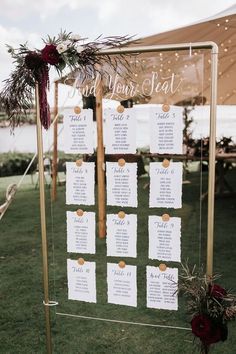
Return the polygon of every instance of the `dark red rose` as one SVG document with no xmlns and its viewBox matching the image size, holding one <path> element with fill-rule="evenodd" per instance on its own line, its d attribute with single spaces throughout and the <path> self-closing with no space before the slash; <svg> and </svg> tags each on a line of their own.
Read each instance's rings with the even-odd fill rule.
<svg viewBox="0 0 236 354">
<path fill-rule="evenodd" d="M 57 50 L 55 45 L 51 44 L 49 44 L 44 47 L 41 52 L 43 61 L 44 61 L 52 65 L 55 65 L 59 63 L 60 57 L 60 56 Z"/>
<path fill-rule="evenodd" d="M 219 285 L 217 284 L 213 284 L 211 285 L 210 283 L 209 288 L 209 294 L 217 299 L 220 299 L 227 295 L 227 294 L 226 290 Z"/>
<path fill-rule="evenodd" d="M 209 335 L 211 331 L 211 321 L 207 316 L 203 315 L 195 315 L 191 321 L 192 332 L 193 334 L 201 339 L 207 337 L 208 333 Z"/>
<path fill-rule="evenodd" d="M 40 68 L 44 63 L 40 54 L 34 51 L 30 51 L 25 57 L 25 64 L 28 69 L 32 70 L 36 70 Z"/>
<path fill-rule="evenodd" d="M 192 332 L 195 336 L 199 337 L 202 342 L 205 346 L 208 346 L 212 344 L 220 341 L 224 341 L 226 340 L 228 335 L 228 331 L 227 326 L 222 324 L 223 323 L 216 323 L 209 318 L 208 316 L 204 315 L 196 315 L 192 320 L 191 322 Z"/>
<path fill-rule="evenodd" d="M 208 345 L 219 342 L 220 341 L 224 341 L 227 339 L 228 335 L 228 330 L 226 325 L 218 324 L 214 324 L 216 325 L 213 325 L 211 330 L 209 334 L 204 338 L 201 339 L 204 344 L 207 345 Z"/>
<path fill-rule="evenodd" d="M 211 330 L 207 335 L 207 336 L 201 338 L 201 340 L 205 345 L 209 345 L 220 341 L 222 338 L 221 327 L 219 326 L 213 326 Z"/>
</svg>

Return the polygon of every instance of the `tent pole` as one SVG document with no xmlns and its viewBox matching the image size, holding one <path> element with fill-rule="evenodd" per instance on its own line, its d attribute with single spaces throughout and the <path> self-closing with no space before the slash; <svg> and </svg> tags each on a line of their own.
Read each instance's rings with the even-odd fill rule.
<svg viewBox="0 0 236 354">
<path fill-rule="evenodd" d="M 213 263 L 214 241 L 214 212 L 215 190 L 215 165 L 216 143 L 215 139 L 216 135 L 216 118 L 217 96 L 217 76 L 218 54 L 218 47 L 216 44 L 212 46 L 211 55 L 211 94 L 210 117 L 210 129 L 209 152 L 209 165 L 208 188 L 208 209 L 207 232 L 207 265 L 206 267 L 207 271 L 207 275 L 211 277 L 213 273 Z"/>
<path fill-rule="evenodd" d="M 97 133 L 97 175 L 98 197 L 98 228 L 99 238 L 104 238 L 106 234 L 106 230 L 105 221 L 106 217 L 105 200 L 105 185 L 104 164 L 105 158 L 104 154 L 103 137 L 103 127 L 102 104 L 102 81 L 101 79 L 96 91 L 96 111 Z"/>
<path fill-rule="evenodd" d="M 52 171 L 52 201 L 55 201 L 57 196 L 57 171 L 58 145 L 58 122 L 57 118 L 55 121 L 55 117 L 57 116 L 58 112 L 58 82 L 55 82 L 54 85 L 54 115 L 53 113 L 54 118 L 53 135 L 53 152 Z"/>
<path fill-rule="evenodd" d="M 46 339 L 47 353 L 52 354 L 51 330 L 50 325 L 50 307 L 48 306 L 49 302 L 49 292 L 48 269 L 48 258 L 47 241 L 46 226 L 45 203 L 44 173 L 43 152 L 42 127 L 40 119 L 39 94 L 39 90 L 38 83 L 36 83 L 36 91 L 35 89 L 36 102 L 37 138 L 38 161 L 39 173 L 39 181 L 40 203 L 40 212 L 41 226 L 42 248 L 43 272 L 44 301 L 46 328 Z"/>
</svg>

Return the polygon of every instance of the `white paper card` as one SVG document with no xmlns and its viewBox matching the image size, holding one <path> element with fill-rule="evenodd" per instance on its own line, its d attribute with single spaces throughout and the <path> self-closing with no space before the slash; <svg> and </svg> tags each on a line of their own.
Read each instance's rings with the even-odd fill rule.
<svg viewBox="0 0 236 354">
<path fill-rule="evenodd" d="M 178 268 L 167 268 L 164 272 L 160 271 L 158 267 L 148 266 L 146 267 L 147 279 L 147 307 L 150 308 L 159 309 L 174 310 L 178 310 L 178 297 L 177 293 L 178 283 Z"/>
<path fill-rule="evenodd" d="M 87 205 L 94 205 L 95 201 L 94 193 L 95 179 L 94 175 L 95 163 L 93 162 L 83 162 L 81 166 L 77 166 L 75 162 L 66 162 L 66 204 Z"/>
<path fill-rule="evenodd" d="M 125 165 L 121 167 L 116 163 L 111 162 L 107 162 L 106 165 L 107 190 L 107 205 L 119 206 L 136 207 L 138 203 L 137 200 L 137 163 L 125 163 Z"/>
<path fill-rule="evenodd" d="M 150 152 L 164 154 L 164 153 L 181 154 L 183 153 L 183 108 L 176 106 L 170 106 L 170 110 L 168 112 L 164 112 L 161 106 L 159 107 L 151 108 L 150 113 Z"/>
<path fill-rule="evenodd" d="M 136 266 L 126 265 L 125 268 L 120 268 L 118 264 L 108 263 L 107 266 L 107 273 L 108 295 L 108 303 L 137 307 L 137 287 L 136 270 Z"/>
<path fill-rule="evenodd" d="M 166 261 L 181 262 L 181 248 L 180 244 L 181 230 L 181 218 L 177 217 L 172 217 L 167 221 L 163 221 L 161 217 L 157 216 L 149 216 L 149 259 L 156 259 Z"/>
<path fill-rule="evenodd" d="M 83 153 L 89 153 L 87 154 L 93 153 L 93 113 L 92 109 L 82 109 L 80 114 L 74 113 L 74 110 L 68 109 L 63 113 L 64 117 L 63 121 L 64 127 L 64 149 L 65 153 L 70 153 L 74 154 Z"/>
<path fill-rule="evenodd" d="M 78 216 L 76 212 L 67 211 L 67 252 L 95 254 L 95 212 L 84 212 L 82 216 Z"/>
<path fill-rule="evenodd" d="M 126 214 L 124 218 L 121 219 L 117 214 L 108 214 L 107 217 L 107 256 L 135 257 L 137 256 L 137 215 L 131 214 L 130 215 Z"/>
<path fill-rule="evenodd" d="M 106 120 L 105 128 L 106 136 L 106 145 L 105 149 L 107 154 L 120 154 L 118 153 L 129 154 L 127 153 L 136 154 L 136 120 L 135 111 L 132 107 L 128 109 L 124 109 L 124 113 L 118 113 L 116 109 L 107 109 L 105 114 Z"/>
<path fill-rule="evenodd" d="M 165 168 L 163 167 L 161 162 L 150 163 L 150 191 L 149 206 L 152 207 L 179 208 L 183 207 L 182 206 L 182 162 L 170 162 L 169 167 Z"/>
<path fill-rule="evenodd" d="M 67 266 L 68 288 L 68 299 L 72 300 L 76 300 L 94 303 L 96 303 L 96 266 L 95 262 L 86 262 L 80 266 L 76 260 L 67 259 Z"/>
</svg>

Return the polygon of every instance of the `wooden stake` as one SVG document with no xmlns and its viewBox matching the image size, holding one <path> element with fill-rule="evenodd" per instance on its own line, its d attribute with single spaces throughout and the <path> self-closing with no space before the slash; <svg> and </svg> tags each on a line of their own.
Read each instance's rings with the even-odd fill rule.
<svg viewBox="0 0 236 354">
<path fill-rule="evenodd" d="M 106 235 L 106 228 L 105 221 L 106 217 L 105 198 L 105 185 L 104 164 L 105 158 L 104 154 L 103 137 L 103 128 L 102 105 L 102 82 L 100 81 L 96 91 L 96 110 L 97 132 L 97 175 L 98 197 L 98 226 L 99 238 L 104 238 Z"/>
<path fill-rule="evenodd" d="M 57 196 L 57 168 L 58 148 L 58 120 L 56 119 L 54 123 L 53 132 L 53 152 L 52 171 L 52 191 L 51 198 L 52 196 L 52 201 L 55 201 Z M 54 91 L 54 115 L 53 113 L 54 120 L 58 113 L 58 82 L 55 82 Z"/>
</svg>

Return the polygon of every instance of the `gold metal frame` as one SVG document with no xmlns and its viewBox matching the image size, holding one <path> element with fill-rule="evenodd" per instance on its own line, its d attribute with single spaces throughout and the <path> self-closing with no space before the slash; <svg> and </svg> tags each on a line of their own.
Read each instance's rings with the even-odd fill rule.
<svg viewBox="0 0 236 354">
<path fill-rule="evenodd" d="M 44 297 L 45 317 L 46 337 L 47 353 L 50 354 L 52 353 L 51 328 L 50 327 L 50 309 L 48 305 L 49 303 L 49 290 L 48 267 L 48 255 L 47 240 L 46 225 L 45 202 L 44 174 L 43 154 L 43 150 L 42 127 L 40 119 L 39 92 L 38 84 L 37 82 L 35 91 L 36 101 L 36 110 L 37 132 L 37 145 L 38 157 L 39 179 L 40 205 L 41 234 L 42 242 L 42 249 L 43 271 L 43 279 Z"/>
<path fill-rule="evenodd" d="M 190 49 L 194 50 L 199 49 L 211 50 L 211 91 L 210 114 L 210 131 L 209 154 L 208 196 L 208 211 L 207 234 L 207 264 L 206 271 L 208 276 L 211 276 L 213 271 L 213 257 L 214 235 L 214 209 L 215 175 L 215 147 L 216 125 L 217 86 L 217 74 L 218 52 L 218 47 L 216 43 L 208 41 L 210 42 L 204 42 L 177 44 L 161 45 L 119 48 L 106 50 L 97 53 L 98 56 L 106 54 L 110 55 L 140 53 L 171 51 L 181 51 Z M 36 85 L 37 131 L 38 160 L 39 168 L 40 207 L 42 244 L 43 268 L 44 301 L 45 307 L 46 328 L 47 350 L 48 354 L 52 354 L 51 331 L 50 327 L 49 296 L 48 271 L 47 239 L 46 230 L 45 201 L 44 178 L 43 153 L 42 130 L 40 119 L 38 85 Z M 102 175 L 103 171 L 102 156 L 99 156 L 98 172 Z M 99 101 L 99 108 L 97 105 L 97 110 L 101 113 L 101 98 Z M 101 178 L 102 182 L 103 184 L 103 178 Z"/>
</svg>

